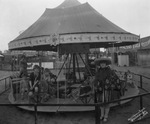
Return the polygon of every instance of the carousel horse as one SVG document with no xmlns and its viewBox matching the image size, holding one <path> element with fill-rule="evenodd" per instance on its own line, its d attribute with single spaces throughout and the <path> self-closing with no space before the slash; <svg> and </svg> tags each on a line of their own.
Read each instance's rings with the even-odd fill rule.
<svg viewBox="0 0 150 124">
<path fill-rule="evenodd" d="M 28 83 L 28 79 L 25 75 L 25 77 L 23 77 L 20 83 L 20 88 L 21 98 L 22 100 L 28 96 L 29 88 Z"/>
<path fill-rule="evenodd" d="M 120 84 L 121 89 L 120 90 L 121 96 L 123 96 L 124 95 L 126 90 L 128 89 L 126 89 L 127 83 L 127 79 L 126 81 L 127 74 L 124 72 L 115 71 L 115 72 L 118 77 Z"/>
<path fill-rule="evenodd" d="M 46 68 L 43 74 L 43 78 L 42 76 L 43 79 L 42 80 L 47 84 L 48 90 L 48 94 L 51 96 L 49 97 L 54 97 L 56 92 L 56 89 L 53 83 L 54 82 L 56 82 L 57 77 L 52 73 L 49 71 L 50 70 Z"/>
<path fill-rule="evenodd" d="M 12 84 L 12 89 L 13 95 L 15 99 L 15 100 L 19 100 L 20 97 L 19 97 L 21 94 L 21 99 L 24 99 L 25 94 L 27 94 L 28 90 L 28 80 L 27 73 L 21 72 L 23 73 L 13 73 L 10 77 Z"/>
<path fill-rule="evenodd" d="M 47 102 L 49 100 L 50 96 L 49 91 L 48 93 L 49 86 L 48 88 L 48 84 L 45 80 L 41 80 L 43 81 L 40 81 L 39 88 L 39 95 L 38 93 L 40 100 L 40 102 Z"/>
</svg>

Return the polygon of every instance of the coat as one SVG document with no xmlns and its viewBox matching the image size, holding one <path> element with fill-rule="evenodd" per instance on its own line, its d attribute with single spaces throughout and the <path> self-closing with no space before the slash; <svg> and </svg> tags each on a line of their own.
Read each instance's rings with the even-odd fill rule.
<svg viewBox="0 0 150 124">
<path fill-rule="evenodd" d="M 117 85 L 119 85 L 118 80 L 119 79 L 113 70 L 110 69 L 110 67 L 105 67 L 107 68 L 102 68 L 98 69 L 98 71 L 96 73 L 94 81 L 94 85 L 96 92 L 98 96 L 98 101 L 101 102 L 108 102 L 114 99 L 111 98 L 116 98 L 113 95 L 115 90 L 118 89 L 119 86 Z"/>
</svg>

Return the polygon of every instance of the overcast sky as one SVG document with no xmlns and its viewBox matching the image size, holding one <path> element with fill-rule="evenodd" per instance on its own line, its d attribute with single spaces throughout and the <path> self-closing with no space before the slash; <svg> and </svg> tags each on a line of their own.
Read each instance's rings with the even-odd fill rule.
<svg viewBox="0 0 150 124">
<path fill-rule="evenodd" d="M 20 32 L 26 29 L 36 21 L 44 12 L 46 8 L 55 8 L 65 0 L 0 0 L 0 50 L 7 50 L 8 48 L 8 43 L 19 35 L 19 31 Z M 126 30 L 126 31 L 142 36 L 140 37 L 150 36 L 150 0 L 77 0 L 83 3 L 87 2 L 101 14 L 108 19 L 120 27 Z"/>
</svg>

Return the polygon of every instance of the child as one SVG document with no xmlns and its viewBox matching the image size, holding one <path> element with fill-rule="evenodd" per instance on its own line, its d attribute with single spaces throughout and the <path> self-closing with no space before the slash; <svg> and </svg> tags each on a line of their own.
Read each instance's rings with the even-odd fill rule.
<svg viewBox="0 0 150 124">
<path fill-rule="evenodd" d="M 33 69 L 34 72 L 31 73 L 29 79 L 29 87 L 30 91 L 28 95 L 29 95 L 29 101 L 30 99 L 31 98 L 32 98 L 34 94 L 34 93 L 38 93 L 39 89 L 39 85 L 41 78 L 40 71 L 40 67 L 37 65 L 35 65 Z"/>
<path fill-rule="evenodd" d="M 45 68 L 43 75 L 43 82 L 44 80 L 43 84 L 45 82 L 48 86 L 48 92 L 50 95 L 50 97 L 53 97 L 55 93 L 55 89 L 53 85 L 52 80 L 53 76 L 52 78 L 53 74 L 48 70 L 50 69 Z"/>
<path fill-rule="evenodd" d="M 110 101 L 110 97 L 111 97 L 109 93 L 109 88 L 110 84 L 109 79 L 111 76 L 111 71 L 110 67 L 107 66 L 110 64 L 111 64 L 111 60 L 110 60 L 106 58 L 103 58 L 95 60 L 95 64 L 97 65 L 97 70 L 94 81 L 94 85 L 98 98 L 98 102 L 104 102 L 102 103 L 108 102 Z M 106 122 L 107 120 L 110 108 L 110 107 L 109 103 L 108 105 L 105 105 L 100 107 L 101 111 L 101 115 L 100 119 Z"/>
<path fill-rule="evenodd" d="M 25 93 L 28 93 L 28 83 L 27 76 L 26 75 L 22 75 L 22 79 L 20 83 L 21 85 L 20 84 L 21 90 L 21 98 L 23 101 Z"/>
</svg>

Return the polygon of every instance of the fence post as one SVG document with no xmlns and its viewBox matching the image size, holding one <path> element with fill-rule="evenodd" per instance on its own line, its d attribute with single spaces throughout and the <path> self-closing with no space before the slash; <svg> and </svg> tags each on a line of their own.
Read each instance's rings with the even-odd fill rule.
<svg viewBox="0 0 150 124">
<path fill-rule="evenodd" d="M 37 124 L 37 104 L 34 105 L 35 117 L 35 124 Z"/>
<path fill-rule="evenodd" d="M 143 98 L 144 97 L 140 96 L 140 109 L 144 108 L 143 107 Z M 140 88 L 142 89 L 143 88 L 143 84 L 142 75 L 140 75 Z"/>
<path fill-rule="evenodd" d="M 100 106 L 99 105 L 95 105 L 95 124 L 100 124 L 101 123 L 100 120 Z M 94 102 L 97 103 L 97 94 L 95 90 L 94 98 Z"/>
</svg>

